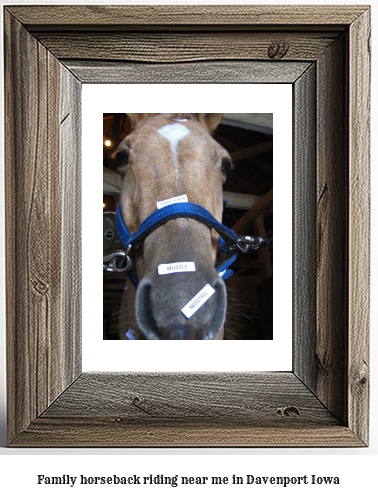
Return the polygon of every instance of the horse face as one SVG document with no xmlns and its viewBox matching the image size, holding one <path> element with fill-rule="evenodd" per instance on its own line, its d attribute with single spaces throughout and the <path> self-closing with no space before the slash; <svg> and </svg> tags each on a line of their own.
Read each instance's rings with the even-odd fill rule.
<svg viewBox="0 0 378 500">
<path fill-rule="evenodd" d="M 217 251 L 218 235 L 212 230 L 196 220 L 179 218 L 168 222 L 151 233 L 134 255 L 136 271 L 140 282 L 136 299 L 136 318 L 142 334 L 148 339 L 216 339 L 222 336 L 226 305 L 226 293 L 224 283 L 219 277 L 214 266 Z M 198 115 L 185 121 L 174 121 L 165 115 L 150 116 L 132 115 L 137 125 L 134 131 L 120 146 L 116 154 L 121 163 L 120 170 L 123 175 L 121 193 L 121 210 L 125 223 L 134 233 L 143 221 L 157 209 L 157 202 L 181 195 L 186 194 L 189 201 L 204 206 L 217 220 L 221 221 L 223 204 L 222 185 L 225 179 L 224 167 L 229 161 L 229 155 L 209 134 L 216 124 L 215 115 Z M 206 285 L 210 285 L 216 292 L 188 319 L 181 311 Z M 180 262 L 194 262 L 195 272 L 183 272 L 158 274 L 157 269 L 160 264 L 174 264 Z"/>
</svg>

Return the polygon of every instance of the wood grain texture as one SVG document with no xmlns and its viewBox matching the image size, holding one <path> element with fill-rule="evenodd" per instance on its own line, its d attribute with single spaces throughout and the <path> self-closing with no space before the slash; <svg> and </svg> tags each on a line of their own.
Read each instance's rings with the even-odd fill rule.
<svg viewBox="0 0 378 500">
<path fill-rule="evenodd" d="M 294 371 L 299 377 L 314 392 L 316 388 L 317 370 L 315 352 L 316 330 L 316 184 L 316 66 L 314 63 L 295 83 L 293 87 L 294 112 L 293 121 L 294 143 L 293 157 L 294 161 L 293 184 L 293 209 L 294 213 L 293 228 L 294 235 L 293 242 L 293 290 L 294 316 L 295 320 L 294 329 L 294 358 L 293 363 Z"/>
<path fill-rule="evenodd" d="M 61 319 L 63 327 L 61 340 L 62 344 L 62 385 L 65 387 L 81 373 L 81 308 L 82 286 L 81 263 L 82 259 L 81 250 L 81 234 L 82 230 L 81 217 L 81 200 L 82 196 L 81 165 L 81 82 L 61 65 L 60 122 L 60 157 L 61 179 L 62 213 L 62 242 L 64 253 L 61 263 L 61 300 L 62 304 Z"/>
<path fill-rule="evenodd" d="M 286 420 L 281 417 L 296 415 L 297 419 L 309 423 L 329 422 L 338 423 L 323 406 L 292 373 L 268 373 L 251 374 L 225 373 L 146 373 L 142 374 L 138 373 L 85 373 L 55 402 L 45 411 L 44 417 L 70 416 L 73 408 L 76 417 L 87 417 L 91 415 L 120 417 L 128 421 L 144 421 L 154 419 L 174 418 L 191 420 L 204 419 L 223 421 L 241 421 L 258 424 L 263 414 L 267 425 L 272 422 L 278 423 Z M 271 396 L 267 406 L 264 391 L 267 387 Z"/>
<path fill-rule="evenodd" d="M 348 320 L 349 338 L 348 374 L 349 378 L 349 427 L 367 443 L 369 434 L 368 427 L 369 401 L 369 366 L 370 260 L 370 34 L 370 11 L 365 11 L 350 28 L 350 68 L 351 74 L 349 98 L 349 121 L 350 125 L 349 138 L 349 236 L 349 316 Z"/>
<path fill-rule="evenodd" d="M 116 62 L 62 60 L 63 64 L 83 83 L 144 83 L 148 84 L 155 83 L 214 83 L 214 80 L 218 83 L 267 83 L 272 82 L 293 83 L 308 68 L 310 63 L 304 62 L 285 62 L 275 61 L 274 63 L 265 61 L 222 61 L 202 62 L 179 64 L 159 64 Z"/>
<path fill-rule="evenodd" d="M 310 447 L 361 447 L 361 442 L 350 429 L 340 426 L 321 425 L 312 427 L 271 428 L 248 425 L 222 424 L 208 422 L 197 425 L 190 425 L 185 421 L 166 421 L 161 424 L 157 423 L 130 425 L 124 421 L 111 418 L 92 417 L 72 420 L 64 418 L 36 419 L 25 432 L 17 437 L 11 446 L 30 447 L 40 446 L 49 447 L 65 447 L 69 446 L 80 447 L 171 447 L 289 447 L 297 446 Z"/>
<path fill-rule="evenodd" d="M 301 32 L 297 33 L 263 32 L 220 32 L 180 33 L 107 32 L 65 32 L 53 33 L 47 31 L 35 33 L 36 38 L 59 59 L 68 59 L 101 60 L 124 61 L 170 63 L 210 60 L 269 60 L 273 61 L 286 60 L 312 61 L 320 57 L 326 48 L 336 40 L 338 34 L 333 32 L 317 33 Z"/>
<path fill-rule="evenodd" d="M 74 30 L 81 28 L 93 29 L 105 26 L 109 29 L 151 29 L 151 27 L 177 28 L 211 26 L 218 26 L 224 29 L 231 26 L 246 26 L 250 29 L 258 29 L 264 26 L 282 26 L 289 27 L 323 25 L 345 27 L 350 24 L 366 10 L 366 6 L 312 6 L 294 5 L 288 6 L 266 5 L 225 5 L 220 8 L 209 6 L 194 5 L 188 6 L 183 5 L 135 6 L 47 6 L 17 6 L 7 7 L 30 31 L 43 27 L 53 29 L 62 28 Z"/>
<path fill-rule="evenodd" d="M 7 214 L 13 214 L 14 218 L 9 217 L 6 222 L 7 247 L 6 258 L 11 264 L 7 269 L 7 286 L 12 288 L 7 304 L 7 342 L 9 347 L 7 362 L 14 374 L 8 380 L 8 399 L 10 407 L 8 425 L 9 435 L 14 437 L 60 393 L 59 388 L 55 384 L 56 379 L 51 372 L 51 347 L 59 351 L 60 346 L 52 344 L 54 335 L 60 331 L 59 314 L 51 294 L 60 281 L 60 254 L 59 250 L 50 260 L 51 249 L 57 250 L 57 243 L 50 231 L 53 217 L 60 217 L 59 211 L 51 210 L 51 203 L 60 205 L 60 198 L 53 199 L 56 192 L 51 190 L 51 175 L 55 175 L 55 182 L 60 186 L 59 171 L 49 172 L 48 140 L 46 123 L 48 119 L 47 98 L 50 78 L 54 78 L 54 69 L 49 76 L 49 58 L 47 52 L 25 30 L 20 24 L 7 16 L 6 21 L 6 68 L 7 88 L 5 118 L 8 122 L 6 142 L 6 154 L 8 158 L 6 173 L 6 196 L 8 201 Z M 21 92 L 27 85 L 29 92 Z M 51 272 L 55 266 L 57 272 Z"/>
<path fill-rule="evenodd" d="M 237 234 L 247 234 L 253 225 L 253 220 L 256 216 L 260 214 L 264 217 L 270 211 L 273 203 L 273 190 L 271 190 L 264 196 L 243 215 L 234 225 L 231 229 Z"/>
<path fill-rule="evenodd" d="M 76 445 L 97 446 L 102 445 L 105 433 L 106 443 L 111 446 L 245 446 L 252 443 L 256 446 L 289 446 L 297 442 L 297 430 L 306 428 L 303 444 L 310 446 L 320 442 L 325 446 L 332 446 L 337 439 L 341 445 L 355 446 L 360 444 L 350 432 L 341 428 L 338 422 L 308 389 L 292 373 L 240 374 L 209 374 L 203 373 L 177 374 L 97 374 L 84 374 L 61 395 L 13 444 L 17 446 L 30 446 L 38 439 L 43 446 L 64 446 L 75 441 Z M 266 398 L 267 391 L 270 395 L 268 405 Z"/>
<path fill-rule="evenodd" d="M 63 251 L 67 251 L 66 242 L 62 235 L 62 207 L 73 200 L 62 201 L 62 177 L 64 168 L 60 155 L 61 148 L 60 117 L 62 71 L 68 73 L 15 19 L 5 14 L 5 44 L 6 86 L 5 115 L 7 126 L 5 145 L 7 158 L 6 181 L 7 218 L 6 223 L 7 299 L 8 430 L 10 441 L 47 407 L 78 374 L 77 368 L 72 369 L 71 362 L 63 362 L 62 358 L 72 351 L 71 339 L 62 320 L 62 301 L 61 285 L 69 276 L 62 277 Z M 78 318 L 73 315 L 71 320 L 78 328 Z"/>
<path fill-rule="evenodd" d="M 347 367 L 348 347 L 347 330 L 348 306 L 347 302 L 348 286 L 347 264 L 348 258 L 348 177 L 347 127 L 348 123 L 345 101 L 348 92 L 346 79 L 347 37 L 343 35 L 320 59 L 317 66 L 317 99 L 318 103 L 317 112 L 317 291 L 317 331 L 315 348 L 316 352 L 317 370 L 316 394 L 341 422 L 347 423 Z"/>
<path fill-rule="evenodd" d="M 227 9 L 174 6 L 130 7 L 22 6 L 5 8 L 5 64 L 6 170 L 7 346 L 8 436 L 10 446 L 366 446 L 368 442 L 368 251 L 369 122 L 369 7 L 288 7 L 284 11 L 272 6 L 231 6 Z M 200 73 L 206 82 L 225 80 L 237 82 L 259 81 L 266 76 L 271 81 L 293 81 L 296 108 L 296 138 L 295 156 L 296 222 L 305 233 L 304 241 L 295 243 L 296 272 L 298 276 L 306 261 L 313 262 L 314 212 L 311 174 L 313 166 L 314 128 L 311 116 L 311 96 L 316 90 L 316 283 L 312 281 L 312 267 L 305 269 L 295 312 L 294 373 L 238 374 L 80 374 L 80 217 L 80 82 L 158 81 L 168 77 L 184 83 L 186 70 L 189 83 Z M 270 67 L 264 75 L 250 68 L 251 58 Z M 311 320 L 315 283 L 316 287 L 316 322 Z M 115 14 L 130 13 L 121 27 Z M 108 42 L 101 32 L 111 31 Z M 310 63 L 316 64 L 316 81 Z M 173 73 L 162 76 L 168 68 Z"/>
</svg>

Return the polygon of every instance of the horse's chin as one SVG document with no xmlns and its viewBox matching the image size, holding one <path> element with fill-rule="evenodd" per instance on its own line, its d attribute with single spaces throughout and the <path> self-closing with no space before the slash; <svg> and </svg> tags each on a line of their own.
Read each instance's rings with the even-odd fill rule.
<svg viewBox="0 0 378 500">
<path fill-rule="evenodd" d="M 227 302 L 225 285 L 220 278 L 216 277 L 211 285 L 215 291 L 214 295 L 189 319 L 180 311 L 193 295 L 183 298 L 184 294 L 177 293 L 177 288 L 170 288 L 174 292 L 155 287 L 151 279 L 145 278 L 141 281 L 138 289 L 136 301 L 136 317 L 139 328 L 146 340 L 220 340 L 223 336 L 223 327 Z M 201 289 L 203 285 L 199 284 L 197 289 Z M 165 308 L 161 306 L 163 300 Z"/>
</svg>

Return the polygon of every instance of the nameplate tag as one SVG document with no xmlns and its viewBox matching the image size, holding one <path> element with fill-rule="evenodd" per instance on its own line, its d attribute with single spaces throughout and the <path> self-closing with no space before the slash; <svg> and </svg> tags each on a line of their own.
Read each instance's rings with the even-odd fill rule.
<svg viewBox="0 0 378 500">
<path fill-rule="evenodd" d="M 195 262 L 178 262 L 174 263 L 166 264 L 161 264 L 159 265 L 157 270 L 159 275 L 171 274 L 172 273 L 190 272 L 194 272 L 196 271 Z"/>
<path fill-rule="evenodd" d="M 188 202 L 188 198 L 186 194 L 168 199 L 161 201 L 157 202 L 157 208 L 160 209 L 166 206 L 177 203 Z"/>
<path fill-rule="evenodd" d="M 215 293 L 215 289 L 212 288 L 208 283 L 203 289 L 184 306 L 181 310 L 184 315 L 189 319 L 198 309 L 202 307 L 205 302 Z"/>
</svg>

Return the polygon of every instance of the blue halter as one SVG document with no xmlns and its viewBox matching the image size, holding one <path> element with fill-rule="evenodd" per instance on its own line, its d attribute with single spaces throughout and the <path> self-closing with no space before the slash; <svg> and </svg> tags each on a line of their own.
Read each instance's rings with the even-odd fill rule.
<svg viewBox="0 0 378 500">
<path fill-rule="evenodd" d="M 116 219 L 118 231 L 127 251 L 126 256 L 134 248 L 145 240 L 147 236 L 156 229 L 170 220 L 178 218 L 191 218 L 196 220 L 217 231 L 220 236 L 219 241 L 219 245 L 222 252 L 228 254 L 224 260 L 215 269 L 224 280 L 234 273 L 228 267 L 236 260 L 239 250 L 239 246 L 240 240 L 234 232 L 216 220 L 211 213 L 201 206 L 190 202 L 178 203 L 166 206 L 153 212 L 140 226 L 134 234 L 131 233 L 125 224 L 120 209 L 120 204 L 118 201 Z M 138 286 L 137 276 L 128 270 L 128 276 L 135 287 Z"/>
</svg>

